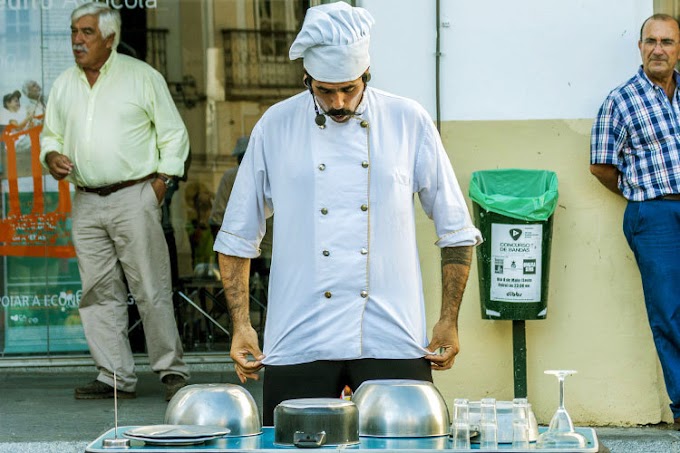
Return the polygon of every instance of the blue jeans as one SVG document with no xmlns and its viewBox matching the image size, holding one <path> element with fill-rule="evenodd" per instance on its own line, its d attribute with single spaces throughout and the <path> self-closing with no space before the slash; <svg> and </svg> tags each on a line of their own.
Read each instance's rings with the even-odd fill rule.
<svg viewBox="0 0 680 453">
<path fill-rule="evenodd" d="M 640 271 L 648 317 L 655 344 L 662 368 L 668 394 L 672 402 L 670 406 L 675 419 L 680 417 L 680 201 L 651 200 L 642 202 L 629 202 L 624 214 L 623 230 L 630 247 L 635 255 Z"/>
</svg>

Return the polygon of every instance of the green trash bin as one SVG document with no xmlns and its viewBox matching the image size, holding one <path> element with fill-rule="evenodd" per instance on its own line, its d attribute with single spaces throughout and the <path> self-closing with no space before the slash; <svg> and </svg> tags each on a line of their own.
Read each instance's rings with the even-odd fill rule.
<svg viewBox="0 0 680 453">
<path fill-rule="evenodd" d="M 523 320 L 545 319 L 547 312 L 547 301 L 553 217 L 558 197 L 558 184 L 556 175 L 553 171 L 517 169 L 499 169 L 473 172 L 468 196 L 473 200 L 473 213 L 476 225 L 485 241 L 477 248 L 477 255 L 482 319 Z"/>
</svg>

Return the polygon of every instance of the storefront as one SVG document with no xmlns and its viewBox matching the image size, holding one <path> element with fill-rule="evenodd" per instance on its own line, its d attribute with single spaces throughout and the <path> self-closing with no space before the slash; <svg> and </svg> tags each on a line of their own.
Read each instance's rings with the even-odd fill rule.
<svg viewBox="0 0 680 453">
<path fill-rule="evenodd" d="M 239 137 L 246 136 L 269 105 L 301 90 L 302 65 L 288 61 L 287 51 L 308 7 L 320 1 L 298 0 L 229 0 L 208 2 L 189 0 L 106 0 L 113 7 L 120 10 L 124 22 L 119 51 L 146 61 L 164 75 L 191 136 L 191 157 L 186 176 L 171 199 L 166 197 L 165 225 L 171 257 L 175 266 L 175 304 L 177 321 L 186 352 L 229 351 L 228 318 L 217 271 L 209 220 L 217 186 L 224 172 L 238 165 L 232 151 Z M 70 46 L 70 12 L 84 0 L 0 0 L 0 94 L 5 102 L 0 113 L 1 144 L 0 183 L 2 214 L 0 218 L 0 358 L 88 356 L 88 350 L 78 312 L 81 284 L 71 234 L 70 212 L 74 186 L 56 181 L 42 168 L 38 159 L 44 110 L 54 81 L 62 71 L 74 64 Z M 253 322 L 261 328 L 266 312 L 266 269 L 253 276 Z M 135 352 L 144 352 L 143 331 L 132 296 L 128 297 L 131 343 Z"/>
</svg>

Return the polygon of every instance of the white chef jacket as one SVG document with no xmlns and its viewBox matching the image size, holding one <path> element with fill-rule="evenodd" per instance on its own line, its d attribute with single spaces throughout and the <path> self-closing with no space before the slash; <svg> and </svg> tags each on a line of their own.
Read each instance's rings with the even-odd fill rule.
<svg viewBox="0 0 680 453">
<path fill-rule="evenodd" d="M 424 302 L 416 238 L 414 194 L 418 194 L 425 212 L 434 220 L 439 246 L 472 246 L 481 242 L 480 232 L 472 225 L 465 201 L 437 131 L 426 111 L 416 102 L 368 87 L 357 110 L 360 115 L 343 124 L 327 119 L 325 130 L 316 126 L 313 99 L 308 91 L 272 106 L 255 126 L 234 186 L 214 249 L 222 254 L 248 258 L 258 257 L 258 246 L 265 232 L 265 219 L 275 212 L 273 249 L 269 289 L 268 313 L 264 339 L 264 365 L 287 365 L 322 360 L 342 360 L 366 358 L 414 359 L 426 355 L 427 337 Z"/>
</svg>

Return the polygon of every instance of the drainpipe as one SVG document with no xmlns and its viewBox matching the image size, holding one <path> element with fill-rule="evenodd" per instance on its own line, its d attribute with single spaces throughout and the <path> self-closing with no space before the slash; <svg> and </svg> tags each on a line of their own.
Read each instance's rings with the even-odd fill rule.
<svg viewBox="0 0 680 453">
<path fill-rule="evenodd" d="M 202 2 L 203 10 L 203 41 L 205 50 L 204 62 L 205 88 L 207 96 L 205 117 L 206 125 L 206 147 L 205 151 L 207 155 L 212 157 L 213 171 L 215 168 L 215 159 L 218 153 L 219 148 L 217 122 L 216 101 L 220 100 L 220 93 L 223 97 L 224 89 L 220 84 L 218 75 L 220 68 L 221 57 L 220 49 L 215 48 L 214 25 L 214 8 L 213 1 Z"/>
<path fill-rule="evenodd" d="M 435 85 L 436 107 L 436 124 L 437 130 L 441 133 L 441 110 L 440 87 L 440 75 L 441 45 L 440 28 L 441 20 L 440 13 L 441 5 L 440 0 L 436 0 L 436 41 L 435 64 Z"/>
<path fill-rule="evenodd" d="M 215 43 L 214 34 L 214 3 L 210 1 L 203 4 L 203 19 L 204 23 L 203 34 L 203 41 L 206 48 L 214 47 Z"/>
</svg>

